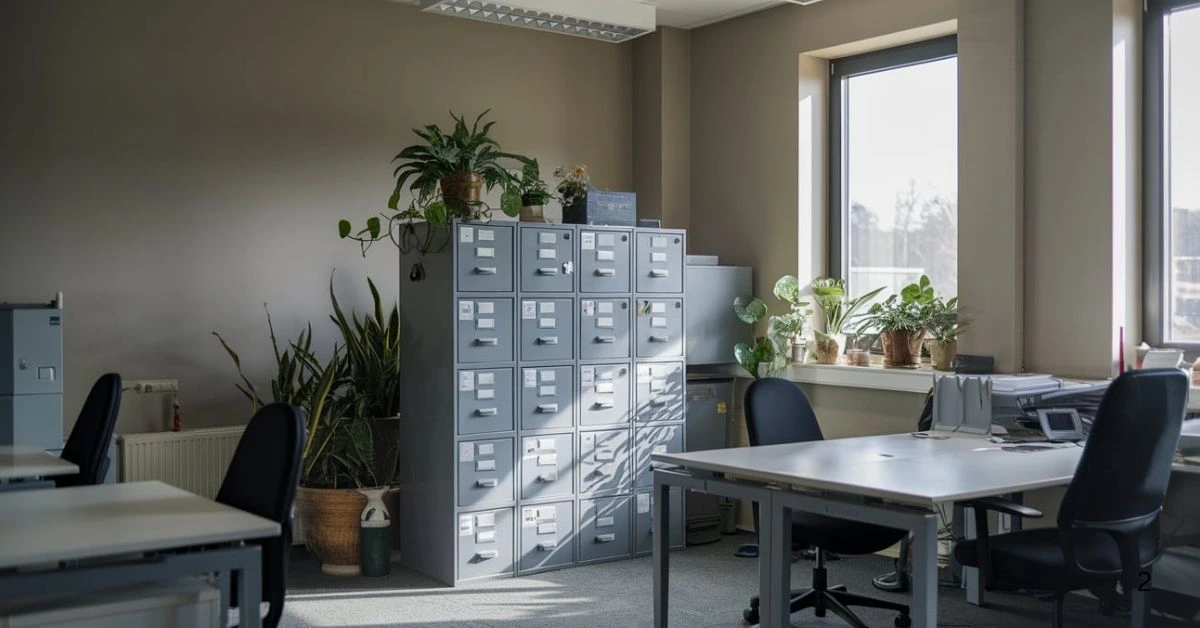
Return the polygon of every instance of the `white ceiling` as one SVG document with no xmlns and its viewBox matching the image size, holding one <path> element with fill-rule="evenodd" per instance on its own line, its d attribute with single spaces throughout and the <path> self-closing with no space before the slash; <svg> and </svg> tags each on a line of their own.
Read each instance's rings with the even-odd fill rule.
<svg viewBox="0 0 1200 628">
<path fill-rule="evenodd" d="M 713 23 L 787 3 L 786 0 L 637 0 L 643 4 L 655 6 L 657 11 L 657 23 L 661 26 L 667 26 L 688 29 Z"/>
</svg>

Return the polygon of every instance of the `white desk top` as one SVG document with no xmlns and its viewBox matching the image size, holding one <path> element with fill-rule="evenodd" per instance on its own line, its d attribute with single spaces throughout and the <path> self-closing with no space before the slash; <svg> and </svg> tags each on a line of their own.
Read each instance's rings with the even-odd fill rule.
<svg viewBox="0 0 1200 628">
<path fill-rule="evenodd" d="M 73 474 L 79 471 L 77 465 L 50 454 L 43 450 L 29 446 L 15 445 L 17 446 L 0 446 L 0 480 L 25 479 Z"/>
<path fill-rule="evenodd" d="M 14 492 L 0 497 L 0 569 L 42 563 L 162 550 L 275 536 L 281 533 L 277 523 L 207 499 L 157 481 Z"/>
</svg>

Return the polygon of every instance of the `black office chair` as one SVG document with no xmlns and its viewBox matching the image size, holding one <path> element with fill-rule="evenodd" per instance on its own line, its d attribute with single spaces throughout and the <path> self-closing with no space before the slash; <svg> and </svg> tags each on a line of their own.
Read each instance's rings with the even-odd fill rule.
<svg viewBox="0 0 1200 628">
<path fill-rule="evenodd" d="M 241 438 L 216 497 L 216 501 L 277 522 L 281 528 L 281 536 L 251 541 L 261 546 L 263 600 L 269 603 L 269 611 L 263 622 L 264 628 L 276 628 L 281 617 L 284 603 L 288 558 L 292 536 L 291 513 L 299 478 L 303 444 L 305 439 L 305 415 L 301 409 L 281 403 L 275 403 L 261 408 L 250 421 Z M 234 578 L 231 589 L 232 606 L 237 606 L 237 586 Z M 256 612 L 260 609 L 239 609 L 241 613 Z"/>
<path fill-rule="evenodd" d="M 55 487 L 61 487 L 96 485 L 103 483 L 110 463 L 108 455 L 121 402 L 122 381 L 120 375 L 111 373 L 100 376 L 89 393 L 61 453 L 62 458 L 77 465 L 79 473 L 54 477 Z"/>
<path fill-rule="evenodd" d="M 791 592 L 790 613 L 812 608 L 818 617 L 824 617 L 827 611 L 831 611 L 855 628 L 867 627 L 848 607 L 857 606 L 897 611 L 896 627 L 905 628 L 911 624 L 908 605 L 868 597 L 848 592 L 843 585 L 828 586 L 825 564 L 825 551 L 854 555 L 871 554 L 892 546 L 906 536 L 907 532 L 876 525 L 801 512 L 792 512 L 793 538 L 816 548 L 816 564 L 813 570 L 813 588 Z M 750 385 L 744 397 L 750 445 L 756 446 L 824 440 L 812 407 L 803 392 L 792 382 L 775 378 L 758 379 Z M 759 596 L 754 596 L 743 615 L 746 622 L 753 624 L 759 622 Z"/>
<path fill-rule="evenodd" d="M 960 563 L 979 568 L 985 590 L 1031 589 L 1052 591 L 1054 595 L 1054 627 L 1063 626 L 1063 598 L 1067 592 L 1084 589 L 1112 590 L 1119 581 L 1126 593 L 1139 587 L 1139 574 L 1161 556 L 1159 520 L 1188 397 L 1189 378 L 1177 369 L 1154 369 L 1129 372 L 1118 377 L 1105 393 L 1074 476 L 1061 503 L 1056 527 L 1027 530 L 994 536 L 988 535 L 987 510 L 1025 517 L 1041 517 L 1040 511 L 1000 499 L 975 500 L 966 504 L 974 509 L 978 539 L 957 544 L 954 555 Z"/>
</svg>

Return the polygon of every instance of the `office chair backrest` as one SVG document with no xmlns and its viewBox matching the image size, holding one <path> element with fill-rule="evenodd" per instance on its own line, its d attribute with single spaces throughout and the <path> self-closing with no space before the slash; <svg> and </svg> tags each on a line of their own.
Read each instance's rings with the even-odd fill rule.
<svg viewBox="0 0 1200 628">
<path fill-rule="evenodd" d="M 1118 540 L 1127 569 L 1130 561 L 1144 566 L 1156 557 L 1157 538 L 1157 522 L 1164 500 L 1174 454 L 1179 439 L 1189 391 L 1189 378 L 1177 369 L 1150 369 L 1128 372 L 1118 377 L 1109 387 L 1102 400 L 1074 477 L 1062 501 L 1058 522 L 1070 555 L 1070 547 L 1080 534 L 1095 534 L 1099 531 Z M 1067 562 L 1083 572 L 1096 573 L 1087 565 L 1080 565 L 1072 558 Z"/>
<path fill-rule="evenodd" d="M 95 485 L 102 483 L 108 467 L 108 454 L 112 440 L 121 400 L 122 379 L 118 374 L 110 373 L 101 376 L 95 383 L 87 397 L 62 451 L 62 458 L 79 466 L 79 473 L 56 478 L 54 484 L 58 487 Z"/>
<path fill-rule="evenodd" d="M 276 626 L 281 615 L 286 584 L 287 558 L 291 543 L 291 511 L 298 485 L 305 434 L 305 414 L 300 408 L 276 402 L 261 408 L 252 418 L 243 433 L 217 495 L 216 501 L 279 523 L 282 531 L 279 537 L 256 541 L 262 548 L 262 598 L 271 605 L 265 625 Z"/>
<path fill-rule="evenodd" d="M 746 421 L 751 446 L 756 446 L 824 440 L 814 411 L 805 394 L 795 383 L 777 378 L 761 378 L 750 384 L 745 395 Z"/>
</svg>

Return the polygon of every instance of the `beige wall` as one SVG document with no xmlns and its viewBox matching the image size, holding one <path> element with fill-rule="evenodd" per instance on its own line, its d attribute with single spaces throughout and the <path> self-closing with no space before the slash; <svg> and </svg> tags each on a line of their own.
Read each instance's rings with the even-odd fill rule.
<svg viewBox="0 0 1200 628">
<path fill-rule="evenodd" d="M 417 124 L 448 121 L 447 109 L 473 114 L 491 106 L 496 136 L 506 149 L 538 157 L 547 171 L 564 162 L 588 162 L 598 187 L 632 188 L 632 47 L 428 15 L 413 7 L 382 0 L 287 0 L 164 2 L 157 0 L 19 0 L 0 6 L 0 145 L 5 149 L 0 175 L 0 300 L 48 300 L 57 289 L 66 292 L 66 428 L 95 377 L 112 369 L 132 378 L 179 378 L 186 422 L 192 426 L 240 423 L 248 418 L 247 406 L 233 388 L 235 372 L 209 331 L 219 330 L 240 350 L 254 379 L 264 383 L 270 371 L 262 303 L 270 303 L 279 334 L 289 336 L 311 320 L 323 347 L 331 340 L 326 282 L 336 266 L 338 293 L 360 306 L 366 297 L 365 276 L 373 277 L 393 299 L 397 282 L 395 249 L 382 245 L 364 261 L 353 244 L 337 241 L 334 222 L 343 215 L 359 221 L 382 208 L 390 191 L 391 157 L 414 139 L 409 129 Z M 161 428 L 165 417 L 162 401 L 127 395 L 118 430 L 129 432 Z"/>
<path fill-rule="evenodd" d="M 690 31 L 664 27 L 634 41 L 634 188 L 638 195 L 638 215 L 642 218 L 660 218 L 665 228 L 687 228 L 690 210 L 690 111 L 691 101 L 690 78 Z"/>
</svg>

